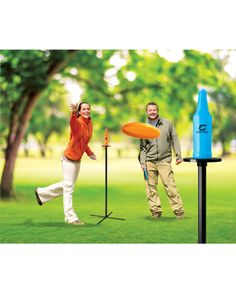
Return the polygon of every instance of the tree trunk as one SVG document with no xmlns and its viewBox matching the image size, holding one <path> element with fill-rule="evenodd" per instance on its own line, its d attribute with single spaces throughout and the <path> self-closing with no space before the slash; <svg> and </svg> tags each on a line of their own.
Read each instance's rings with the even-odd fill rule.
<svg viewBox="0 0 236 288">
<path fill-rule="evenodd" d="M 29 149 L 26 145 L 24 148 L 24 153 L 25 157 L 29 157 Z"/>
<path fill-rule="evenodd" d="M 219 137 L 220 143 L 221 141 L 222 148 L 222 152 L 221 156 L 223 157 L 228 155 L 229 153 L 226 148 L 226 145 L 227 143 L 225 138 L 224 135 L 220 134 Z"/>
<path fill-rule="evenodd" d="M 23 139 L 25 132 L 27 128 L 27 124 L 31 117 L 33 108 L 39 96 L 39 92 L 33 92 L 28 96 L 28 100 L 25 106 L 25 108 L 20 119 L 19 118 L 19 123 L 13 123 L 14 127 L 18 126 L 17 130 L 11 130 L 9 134 L 6 152 L 5 159 L 5 163 L 2 176 L 1 183 L 1 198 L 5 199 L 7 198 L 11 198 L 14 196 L 13 185 L 13 175 L 16 159 L 17 153 L 20 145 Z"/>
<path fill-rule="evenodd" d="M 20 144 L 24 137 L 27 127 L 27 125 L 31 117 L 33 109 L 42 91 L 31 91 L 30 93 L 22 95 L 15 103 L 11 112 L 11 118 L 10 122 L 9 133 L 7 141 L 7 147 L 5 157 L 5 162 L 2 175 L 0 190 L 0 198 L 4 199 L 8 199 L 14 197 L 13 184 L 13 176 L 17 154 Z M 65 58 L 54 61 L 48 71 L 47 77 L 48 81 L 60 69 L 65 62 Z M 24 100 L 23 109 L 20 115 L 17 114 L 19 106 Z M 76 51 L 69 51 L 70 56 Z"/>
<path fill-rule="evenodd" d="M 13 146 L 9 147 L 8 148 L 6 152 L 5 163 L 2 175 L 1 186 L 1 198 L 4 199 L 16 197 L 15 196 L 13 189 L 13 175 L 16 159 L 17 151 L 17 147 L 11 147 Z"/>
<path fill-rule="evenodd" d="M 46 158 L 47 144 L 47 142 L 51 133 L 46 133 L 50 135 L 43 135 L 45 136 L 42 138 L 45 138 L 41 140 L 40 137 L 41 136 L 35 137 L 37 141 L 39 147 L 40 153 L 40 155 L 44 158 Z"/>
<path fill-rule="evenodd" d="M 40 144 L 40 153 L 43 158 L 46 158 L 46 145 L 42 144 Z"/>
<path fill-rule="evenodd" d="M 24 155 L 25 157 L 29 157 L 29 150 L 28 139 L 28 135 L 25 135 L 23 140 L 24 148 L 23 147 L 24 151 Z"/>
<path fill-rule="evenodd" d="M 228 155 L 231 154 L 227 151 L 226 146 L 227 143 L 225 141 L 220 143 L 222 143 L 222 155 L 221 156 L 223 157 Z"/>
</svg>

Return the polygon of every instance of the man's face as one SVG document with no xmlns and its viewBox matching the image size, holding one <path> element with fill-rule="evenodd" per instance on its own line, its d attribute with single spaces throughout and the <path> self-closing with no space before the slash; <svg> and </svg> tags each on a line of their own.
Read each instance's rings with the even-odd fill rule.
<svg viewBox="0 0 236 288">
<path fill-rule="evenodd" d="M 147 108 L 146 113 L 147 111 L 147 115 L 149 119 L 154 120 L 158 117 L 158 110 L 156 105 L 148 105 Z"/>
</svg>

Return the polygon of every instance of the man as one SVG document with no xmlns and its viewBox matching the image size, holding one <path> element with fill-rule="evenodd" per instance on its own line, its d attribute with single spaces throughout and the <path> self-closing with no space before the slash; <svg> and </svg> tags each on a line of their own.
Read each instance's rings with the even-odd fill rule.
<svg viewBox="0 0 236 288">
<path fill-rule="evenodd" d="M 158 107 L 156 103 L 151 102 L 146 105 L 146 111 L 148 119 L 146 122 L 160 129 L 160 137 L 157 139 L 140 139 L 140 150 L 139 159 L 142 169 L 147 169 L 148 179 L 146 182 L 146 193 L 150 210 L 153 218 L 157 219 L 161 217 L 162 213 L 160 198 L 157 190 L 158 178 L 159 174 L 168 197 L 169 202 L 177 219 L 184 219 L 184 211 L 182 201 L 175 184 L 174 175 L 171 165 L 172 157 L 172 147 L 176 155 L 176 165 L 180 164 L 182 161 L 180 145 L 175 129 L 172 123 L 168 120 L 159 116 L 158 113 Z"/>
</svg>

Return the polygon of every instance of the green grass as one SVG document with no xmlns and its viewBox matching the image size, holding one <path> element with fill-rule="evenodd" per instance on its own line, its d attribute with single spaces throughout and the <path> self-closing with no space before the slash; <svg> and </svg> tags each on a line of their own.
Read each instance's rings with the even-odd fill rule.
<svg viewBox="0 0 236 288">
<path fill-rule="evenodd" d="M 111 216 L 125 218 L 125 221 L 107 219 L 99 225 L 95 225 L 100 219 L 89 215 L 92 214 L 103 214 L 104 204 L 104 164 L 102 158 L 97 162 L 85 158 L 82 164 L 75 191 L 73 195 L 74 207 L 79 216 L 87 225 L 83 227 L 72 226 L 65 224 L 61 197 L 42 206 L 37 206 L 34 195 L 34 188 L 38 186 L 45 186 L 61 180 L 61 165 L 59 159 L 18 158 L 15 173 L 15 186 L 17 193 L 17 201 L 0 202 L 0 243 L 197 243 L 197 165 L 192 163 L 183 163 L 177 167 L 174 167 L 177 186 L 183 200 L 186 216 L 185 220 L 176 220 L 170 207 L 162 185 L 158 185 L 163 209 L 163 217 L 159 220 L 151 220 L 146 198 L 143 176 L 136 159 L 109 159 L 109 211 L 113 212 Z M 224 159 L 222 163 L 208 164 L 207 193 L 207 243 L 236 243 L 236 179 L 235 174 L 236 160 Z M 4 162 L 0 160 L 0 168 Z"/>
</svg>

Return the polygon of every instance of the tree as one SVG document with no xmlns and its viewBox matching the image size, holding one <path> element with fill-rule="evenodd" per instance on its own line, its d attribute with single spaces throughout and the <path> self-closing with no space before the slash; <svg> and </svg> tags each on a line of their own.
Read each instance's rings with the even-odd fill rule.
<svg viewBox="0 0 236 288">
<path fill-rule="evenodd" d="M 64 85 L 59 85 L 56 80 L 52 80 L 47 89 L 43 93 L 36 105 L 32 115 L 31 121 L 29 122 L 29 126 L 27 130 L 27 134 L 32 134 L 38 143 L 42 157 L 45 157 L 46 155 L 47 144 L 50 138 L 53 133 L 60 134 L 63 132 L 68 125 L 68 112 L 63 110 L 68 107 L 68 103 L 66 103 L 66 93 Z"/>
<path fill-rule="evenodd" d="M 10 198 L 14 196 L 13 187 L 13 175 L 18 149 L 23 138 L 34 107 L 42 91 L 47 87 L 50 80 L 63 66 L 73 52 L 71 51 L 26 51 L 8 51 L 1 51 L 1 75 L 2 89 L 1 106 L 4 111 L 4 121 L 8 129 L 7 141 L 5 153 L 5 162 L 2 175 L 0 190 L 1 198 Z"/>
<path fill-rule="evenodd" d="M 211 92 L 212 98 L 211 108 L 212 114 L 214 121 L 213 138 L 215 142 L 220 142 L 222 146 L 222 157 L 230 153 L 227 148 L 227 144 L 232 140 L 236 138 L 236 113 L 235 115 L 236 107 L 236 82 L 232 82 Z"/>
<path fill-rule="evenodd" d="M 219 51 L 213 51 L 214 58 L 212 55 L 199 53 L 200 52 L 189 50 L 191 51 L 186 51 L 186 56 L 189 62 L 192 66 L 196 67 L 199 83 L 206 86 L 210 97 L 209 102 L 210 111 L 213 117 L 213 142 L 221 142 L 222 146 L 222 157 L 229 153 L 228 152 L 226 147 L 230 140 L 235 139 L 236 135 L 236 119 L 235 115 L 236 105 L 236 83 L 235 79 L 232 79 L 228 73 L 224 69 L 224 67 L 227 63 L 229 59 L 229 55 L 228 53 L 223 57 L 219 57 Z"/>
<path fill-rule="evenodd" d="M 196 105 L 194 98 L 197 92 L 199 84 L 207 87 L 213 103 L 220 103 L 221 109 L 227 116 L 223 118 L 219 111 L 216 117 L 227 122 L 224 126 L 224 131 L 233 138 L 235 120 L 234 116 L 235 102 L 235 81 L 224 72 L 224 63 L 208 54 L 193 50 L 185 50 L 183 58 L 177 62 L 173 63 L 162 57 L 156 51 L 152 52 L 146 50 L 138 51 L 133 50 L 129 51 L 125 50 L 117 51 L 113 50 L 97 51 L 93 50 L 63 51 L 7 51 L 0 52 L 1 76 L 1 120 L 0 133 L 6 141 L 5 150 L 5 163 L 2 176 L 0 193 L 2 198 L 9 198 L 13 196 L 12 180 L 16 157 L 19 146 L 24 136 L 34 108 L 38 100 L 45 94 L 45 98 L 42 103 L 41 110 L 50 94 L 50 82 L 54 91 L 68 78 L 77 81 L 83 90 L 83 100 L 88 101 L 92 104 L 94 124 L 95 131 L 98 131 L 97 136 L 103 134 L 104 128 L 108 128 L 115 133 L 119 133 L 121 124 L 129 120 L 145 121 L 145 104 L 150 101 L 157 101 L 161 109 L 161 113 L 172 120 L 175 125 L 183 124 L 183 115 L 185 116 L 184 121 L 191 121 Z M 39 136 L 39 127 L 46 126 L 49 133 L 40 134 L 41 141 L 46 142 L 52 131 L 58 131 L 59 127 L 50 127 L 40 115 L 39 111 L 35 111 L 35 115 L 31 122 L 31 130 Z M 230 141 L 220 129 L 215 135 L 223 142 Z M 4 147 L 4 142 L 0 142 L 0 146 Z"/>
<path fill-rule="evenodd" d="M 0 190 L 0 198 L 9 198 L 14 197 L 13 184 L 13 175 L 17 153 L 24 136 L 34 108 L 43 91 L 45 91 L 55 75 L 61 73 L 62 77 L 72 77 L 75 73 L 70 70 L 74 69 L 78 71 L 77 79 L 82 86 L 88 88 L 85 94 L 84 101 L 89 94 L 92 101 L 102 98 L 106 95 L 106 82 L 103 80 L 105 71 L 110 64 L 108 60 L 113 51 L 108 51 L 104 57 L 102 62 L 97 55 L 97 51 L 92 50 L 70 51 L 57 50 L 55 51 L 40 51 L 36 50 L 24 51 L 15 51 L 5 50 L 0 53 L 1 65 L 1 96 L 0 103 L 3 111 L 0 132 L 6 137 L 5 154 L 5 162 L 2 175 Z"/>
</svg>

